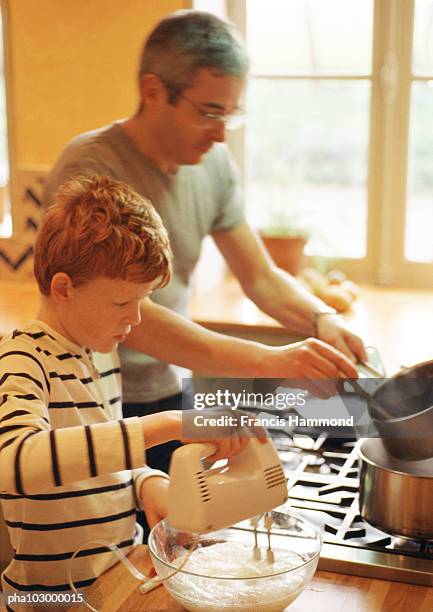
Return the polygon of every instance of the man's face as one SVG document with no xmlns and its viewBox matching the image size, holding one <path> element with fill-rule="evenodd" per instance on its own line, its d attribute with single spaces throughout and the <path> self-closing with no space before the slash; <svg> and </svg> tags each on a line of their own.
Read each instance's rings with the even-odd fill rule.
<svg viewBox="0 0 433 612">
<path fill-rule="evenodd" d="M 201 69 L 197 73 L 192 86 L 183 91 L 174 105 L 167 101 L 161 108 L 157 129 L 164 155 L 167 160 L 177 165 L 189 165 L 199 163 L 215 142 L 222 142 L 225 138 L 225 127 L 223 121 L 218 121 L 214 119 L 206 119 L 200 112 L 213 114 L 222 116 L 229 115 L 239 109 L 239 99 L 244 86 L 244 79 L 231 76 L 219 76 L 209 69 Z M 167 99 L 170 93 L 167 89 Z"/>
<path fill-rule="evenodd" d="M 132 327 L 140 323 L 140 303 L 142 299 L 149 296 L 156 283 L 139 283 L 122 280 L 103 278 L 98 278 L 70 289 L 67 298 L 62 301 L 60 309 L 60 321 L 64 334 L 77 344 L 104 353 L 111 352 L 120 342 L 124 341 Z"/>
</svg>

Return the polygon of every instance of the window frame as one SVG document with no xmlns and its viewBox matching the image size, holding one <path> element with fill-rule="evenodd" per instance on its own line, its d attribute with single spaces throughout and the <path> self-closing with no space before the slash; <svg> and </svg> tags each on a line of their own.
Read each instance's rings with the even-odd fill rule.
<svg viewBox="0 0 433 612">
<path fill-rule="evenodd" d="M 374 0 L 372 66 L 371 74 L 347 76 L 339 74 L 322 76 L 307 74 L 278 78 L 322 80 L 326 79 L 345 80 L 369 80 L 371 84 L 371 95 L 367 184 L 367 240 L 365 257 L 357 259 L 348 258 L 332 259 L 332 266 L 338 265 L 357 281 L 373 283 L 380 285 L 398 285 L 410 287 L 431 287 L 433 263 L 423 263 L 406 260 L 404 254 L 405 224 L 406 220 L 411 92 L 412 82 L 431 81 L 433 76 L 413 76 L 412 69 L 415 0 Z M 247 42 L 246 21 L 247 0 L 226 0 L 227 17 L 234 22 Z M 239 167 L 243 182 L 245 185 L 245 129 L 229 135 L 228 141 Z M 249 78 L 270 78 L 265 75 L 253 75 Z"/>
</svg>

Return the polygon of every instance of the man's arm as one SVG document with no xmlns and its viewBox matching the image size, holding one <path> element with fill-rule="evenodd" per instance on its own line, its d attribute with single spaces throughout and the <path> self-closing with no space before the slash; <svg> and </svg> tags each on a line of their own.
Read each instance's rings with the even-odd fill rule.
<svg viewBox="0 0 433 612">
<path fill-rule="evenodd" d="M 250 341 L 234 338 L 207 330 L 172 311 L 154 303 L 149 299 L 144 299 L 141 306 L 141 323 L 134 327 L 124 343 L 128 347 L 148 354 L 160 360 L 178 365 L 213 376 L 242 377 L 306 379 L 306 387 L 323 397 L 324 387 L 317 380 L 326 378 L 333 379 L 344 377 L 357 378 L 357 372 L 351 362 L 343 355 L 332 347 L 316 339 L 312 339 L 284 346 L 273 347 Z M 325 396 L 330 394 L 325 390 Z"/>
<path fill-rule="evenodd" d="M 314 326 L 315 313 L 330 310 L 322 301 L 305 290 L 296 279 L 274 265 L 260 239 L 246 222 L 233 230 L 214 232 L 213 238 L 232 271 L 239 281 L 246 295 L 261 309 L 284 325 L 304 335 L 312 335 Z M 366 360 L 365 350 L 361 339 L 347 329 L 341 317 L 337 315 L 327 315 L 316 318 L 318 337 L 341 351 L 351 359 Z"/>
</svg>

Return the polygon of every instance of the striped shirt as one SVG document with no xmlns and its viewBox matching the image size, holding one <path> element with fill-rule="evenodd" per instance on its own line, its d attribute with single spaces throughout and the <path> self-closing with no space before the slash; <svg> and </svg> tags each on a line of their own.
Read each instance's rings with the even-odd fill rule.
<svg viewBox="0 0 433 612">
<path fill-rule="evenodd" d="M 121 420 L 121 394 L 119 361 L 116 352 L 109 354 L 94 354 L 59 335 L 43 322 L 35 321 L 23 329 L 15 331 L 0 343 L 0 499 L 15 555 L 2 576 L 3 592 L 60 591 L 68 590 L 68 568 L 72 554 L 80 547 L 93 539 L 104 539 L 115 543 L 126 553 L 137 543 L 140 535 L 135 521 L 140 487 L 146 477 L 163 474 L 145 466 L 144 436 L 141 422 L 138 417 Z M 73 564 L 73 579 L 78 588 L 84 588 L 116 561 L 115 555 L 95 543 L 80 554 Z"/>
</svg>

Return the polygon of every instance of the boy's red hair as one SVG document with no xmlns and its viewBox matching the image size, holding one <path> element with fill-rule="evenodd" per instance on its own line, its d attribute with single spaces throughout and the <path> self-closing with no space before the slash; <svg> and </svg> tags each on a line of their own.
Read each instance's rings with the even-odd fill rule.
<svg viewBox="0 0 433 612">
<path fill-rule="evenodd" d="M 54 199 L 54 203 L 46 212 L 35 244 L 34 261 L 34 273 L 42 294 L 49 295 L 52 277 L 58 272 L 68 273 L 75 287 L 98 277 L 127 280 L 135 282 L 149 282 L 159 279 L 159 287 L 165 286 L 171 278 L 171 252 L 167 233 L 158 214 L 150 202 L 124 183 L 112 180 L 104 176 L 93 176 L 74 179 L 61 186 Z"/>
</svg>

